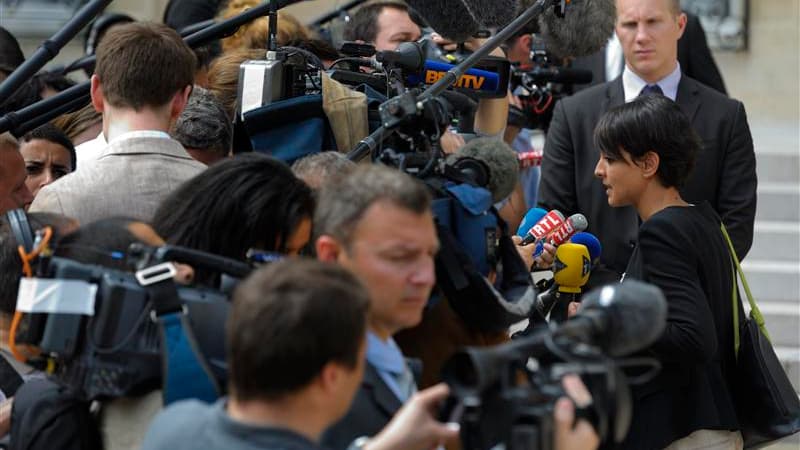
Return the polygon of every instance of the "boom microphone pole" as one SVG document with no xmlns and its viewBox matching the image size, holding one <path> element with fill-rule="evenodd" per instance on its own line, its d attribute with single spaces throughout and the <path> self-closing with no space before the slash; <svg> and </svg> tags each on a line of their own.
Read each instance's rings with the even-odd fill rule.
<svg viewBox="0 0 800 450">
<path fill-rule="evenodd" d="M 32 56 L 21 65 L 6 79 L 0 85 L 0 105 L 5 102 L 26 82 L 48 62 L 57 56 L 61 49 L 70 41 L 103 10 L 110 4 L 112 0 L 91 0 L 85 5 L 57 32 L 51 38 L 44 41 Z"/>
<path fill-rule="evenodd" d="M 57 71 L 57 72 L 65 75 L 74 71 L 87 69 L 95 64 L 96 60 L 96 56 L 94 53 L 90 55 L 85 55 L 77 59 L 62 69 Z M 216 22 L 212 19 L 192 24 L 178 31 L 183 39 L 184 38 L 197 32 L 205 29 L 216 24 Z"/>
<path fill-rule="evenodd" d="M 76 99 L 82 99 L 84 105 L 88 100 L 90 89 L 90 82 L 86 81 L 51 97 L 40 101 L 18 111 L 0 117 L 0 133 L 11 131 L 14 135 L 19 136 L 22 129 L 28 130 L 32 129 L 26 124 L 33 121 L 39 124 L 45 123 L 66 112 L 65 105 L 76 105 L 80 103 Z M 188 36 L 184 40 L 190 47 L 195 48 L 206 44 L 218 38 L 231 35 L 242 25 L 263 16 L 268 14 L 272 3 L 276 3 L 279 9 L 303 0 L 273 0 L 273 2 L 266 3 L 250 9 L 219 23 L 207 27 Z M 11 75 L 0 87 L 4 86 L 23 69 L 24 64 Z M 42 66 L 32 69 L 34 73 Z M 106 4 L 112 0 L 104 0 Z"/>
</svg>

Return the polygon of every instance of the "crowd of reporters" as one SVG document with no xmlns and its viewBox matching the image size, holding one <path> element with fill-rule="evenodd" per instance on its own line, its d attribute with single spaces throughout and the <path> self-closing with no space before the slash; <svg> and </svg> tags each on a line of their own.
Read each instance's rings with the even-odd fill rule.
<svg viewBox="0 0 800 450">
<path fill-rule="evenodd" d="M 127 396 L 95 399 L 83 405 L 86 421 L 64 419 L 55 434 L 63 448 L 422 449 L 454 444 L 459 436 L 458 424 L 442 422 L 438 410 L 451 392 L 439 375 L 444 361 L 463 345 L 494 346 L 511 340 L 508 328 L 476 327 L 463 318 L 455 298 L 444 298 L 437 289 L 437 254 L 444 243 L 433 213 L 430 186 L 397 169 L 348 160 L 344 155 L 370 131 L 369 103 L 376 101 L 370 87 L 347 86 L 323 75 L 321 97 L 333 151 L 301 149 L 291 165 L 253 150 L 243 119 L 240 68 L 246 61 L 263 59 L 268 44 L 268 19 L 260 18 L 218 42 L 192 51 L 173 28 L 117 15 L 97 19 L 87 36 L 87 53 L 98 56 L 91 73 L 91 103 L 22 135 L 0 134 L 0 213 L 10 213 L 0 220 L 0 345 L 6 366 L 0 384 L 9 414 L 0 407 L 0 431 L 32 448 L 48 448 L 21 425 L 35 424 L 36 401 L 53 370 L 26 364 L 14 342 L 20 281 L 37 255 L 21 246 L 10 211 L 26 210 L 25 225 L 54 256 L 122 272 L 137 272 L 130 264 L 130 245 L 183 247 L 257 266 L 262 256 L 279 260 L 256 269 L 231 292 L 222 273 L 173 261 L 175 284 L 223 291 L 231 299 L 227 317 L 219 317 L 218 340 L 225 342 L 227 363 L 222 396 L 213 404 L 190 399 L 166 406 L 161 386 Z M 665 364 L 661 376 L 634 391 L 632 426 L 624 448 L 699 448 L 716 439 L 718 448 L 741 448 L 741 437 L 729 392 L 734 362 L 730 309 L 732 279 L 727 248 L 717 228 L 721 221 L 730 229 L 737 255 L 744 258 L 752 240 L 756 182 L 753 146 L 742 104 L 688 78 L 678 43 L 688 20 L 672 0 L 617 0 L 617 31 L 627 65 L 616 80 L 564 97 L 538 116 L 514 122 L 513 114 L 532 114 L 530 94 L 518 89 L 502 98 L 476 98 L 469 135 L 452 127 L 438 134 L 436 144 L 445 153 L 459 154 L 471 138 L 505 143 L 496 152 L 516 165 L 510 190 L 493 200 L 503 232 L 524 228 L 526 212 L 537 205 L 588 216 L 588 230 L 597 234 L 605 252 L 593 260 L 590 287 L 632 276 L 655 284 L 664 291 L 670 308 L 665 335 L 643 352 Z M 402 1 L 372 1 L 355 11 L 343 30 L 345 40 L 374 45 L 376 51 L 391 50 L 432 30 Z M 574 411 L 593 402 L 580 378 L 567 376 L 553 411 L 556 450 L 597 448 L 599 434 Z M 332 45 L 289 14 L 279 12 L 277 44 L 313 54 L 327 68 L 341 57 Z M 227 3 L 170 1 L 163 21 L 179 29 L 210 18 L 227 19 L 260 2 L 233 0 Z M 528 245 L 525 230 L 514 238 L 514 257 L 539 274 L 561 263 L 554 241 L 542 238 Z M 67 77 L 41 74 L 0 106 L 3 115 L 74 85 Z M 493 53 L 526 70 L 536 65 L 534 27 L 525 28 Z M 25 60 L 12 36 L 0 34 L 0 82 Z M 669 240 L 679 231 L 695 246 L 690 253 Z M 444 52 L 452 43 L 434 33 L 428 38 Z M 666 96 L 638 94 L 643 86 L 655 86 Z M 489 284 L 504 276 L 495 266 L 485 274 Z M 482 41 L 472 38 L 458 50 L 476 51 Z M 547 133 L 543 154 L 536 137 Z M 26 405 L 13 405 L 17 392 Z M 422 369 L 406 357 L 422 359 Z"/>
</svg>

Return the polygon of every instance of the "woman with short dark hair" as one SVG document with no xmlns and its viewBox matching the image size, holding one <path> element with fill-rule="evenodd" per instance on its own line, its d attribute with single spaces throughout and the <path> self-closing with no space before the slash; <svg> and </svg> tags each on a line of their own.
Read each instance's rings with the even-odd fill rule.
<svg viewBox="0 0 800 450">
<path fill-rule="evenodd" d="M 595 130 L 595 139 L 601 155 L 594 172 L 602 180 L 610 206 L 634 206 L 641 219 L 638 240 L 623 278 L 635 278 L 657 285 L 665 295 L 669 307 L 666 329 L 660 338 L 646 352 L 660 361 L 663 370 L 654 379 L 633 389 L 633 410 L 631 427 L 625 444 L 625 448 L 712 449 L 735 449 L 743 446 L 731 392 L 735 370 L 734 327 L 732 302 L 733 268 L 729 249 L 720 229 L 721 220 L 707 201 L 692 205 L 681 197 L 680 189 L 690 173 L 701 144 L 688 119 L 676 103 L 660 95 L 644 95 L 629 103 L 613 109 L 602 116 Z M 739 317 L 745 317 L 740 305 Z"/>
</svg>

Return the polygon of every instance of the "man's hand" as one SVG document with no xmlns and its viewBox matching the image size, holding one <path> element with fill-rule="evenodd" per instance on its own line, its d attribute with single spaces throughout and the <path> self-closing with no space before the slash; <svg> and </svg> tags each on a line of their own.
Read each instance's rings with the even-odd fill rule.
<svg viewBox="0 0 800 450">
<path fill-rule="evenodd" d="M 445 154 L 453 154 L 460 148 L 465 145 L 465 141 L 462 136 L 449 130 L 448 130 L 443 133 L 440 141 L 440 145 L 442 150 Z"/>
<path fill-rule="evenodd" d="M 523 239 L 520 237 L 515 235 L 511 237 L 516 246 L 518 252 L 527 266 L 531 268 L 546 269 L 551 267 L 555 259 L 556 247 L 548 243 L 543 243 L 543 250 L 540 255 L 533 257 L 537 246 L 533 244 L 521 245 Z"/>
<path fill-rule="evenodd" d="M 557 401 L 554 414 L 555 420 L 555 450 L 593 450 L 597 448 L 600 442 L 599 437 L 592 426 L 586 421 L 582 419 L 575 423 L 575 409 L 573 402 L 581 407 L 588 406 L 592 401 L 590 393 L 577 375 L 566 375 L 562 381 L 563 387 L 571 399 L 561 398 Z"/>
<path fill-rule="evenodd" d="M 403 406 L 381 432 L 365 444 L 365 450 L 413 450 L 432 449 L 458 437 L 459 430 L 457 425 L 440 423 L 435 418 L 439 406 L 449 394 L 449 389 L 446 384 L 441 383 L 417 393 Z"/>
</svg>

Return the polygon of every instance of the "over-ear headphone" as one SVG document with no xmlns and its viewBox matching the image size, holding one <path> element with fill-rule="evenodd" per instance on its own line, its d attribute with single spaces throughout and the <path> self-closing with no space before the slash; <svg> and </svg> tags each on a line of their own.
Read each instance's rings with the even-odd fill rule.
<svg viewBox="0 0 800 450">
<path fill-rule="evenodd" d="M 33 231 L 32 231 L 28 217 L 24 209 L 19 208 L 8 211 L 6 214 L 11 230 L 18 244 L 23 246 L 26 253 L 30 253 L 33 249 L 35 240 Z"/>
</svg>

